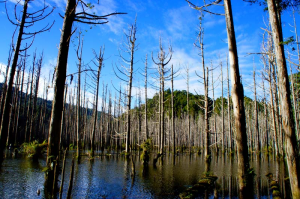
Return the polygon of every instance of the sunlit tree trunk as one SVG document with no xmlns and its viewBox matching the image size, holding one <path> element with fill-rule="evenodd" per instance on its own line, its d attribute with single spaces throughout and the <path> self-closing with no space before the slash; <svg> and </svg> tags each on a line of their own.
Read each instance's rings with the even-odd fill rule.
<svg viewBox="0 0 300 199">
<path fill-rule="evenodd" d="M 251 188 L 252 184 L 247 175 L 249 170 L 248 148 L 247 143 L 246 125 L 245 120 L 244 97 L 243 85 L 241 84 L 240 77 L 238 58 L 236 43 L 235 32 L 233 23 L 233 19 L 231 5 L 231 0 L 224 0 L 224 4 L 226 23 L 228 40 L 229 56 L 231 77 L 232 93 L 232 99 L 234 111 L 235 123 L 236 137 L 236 141 L 238 153 L 238 171 L 239 189 L 239 193 L 240 198 L 248 198 L 252 192 Z"/>
<path fill-rule="evenodd" d="M 69 48 L 70 39 L 72 32 L 72 27 L 75 16 L 76 4 L 76 0 L 68 0 L 67 4 L 66 9 L 64 20 L 59 48 L 57 63 L 56 69 L 56 73 L 54 89 L 54 95 L 52 105 L 51 118 L 49 126 L 48 144 L 47 157 L 47 164 L 49 168 L 51 168 L 51 164 L 59 154 L 60 139 L 61 129 L 61 125 L 64 97 L 64 88 L 66 76 L 67 64 Z M 53 170 L 49 170 L 46 176 L 46 186 L 51 188 L 53 184 L 54 175 Z"/>
<path fill-rule="evenodd" d="M 286 142 L 285 144 L 286 148 L 287 162 L 290 180 L 290 182 L 293 198 L 300 198 L 300 176 L 299 172 L 300 166 L 299 159 L 299 155 L 294 122 L 292 114 L 292 109 L 290 97 L 290 90 L 289 81 L 284 51 L 284 47 L 282 44 L 283 39 L 281 25 L 278 19 L 279 12 L 276 6 L 275 0 L 267 0 L 270 22 L 271 23 L 273 39 L 277 64 L 278 75 L 279 85 L 279 89 L 281 101 L 281 111 L 283 122 L 283 127 L 285 132 Z"/>
</svg>

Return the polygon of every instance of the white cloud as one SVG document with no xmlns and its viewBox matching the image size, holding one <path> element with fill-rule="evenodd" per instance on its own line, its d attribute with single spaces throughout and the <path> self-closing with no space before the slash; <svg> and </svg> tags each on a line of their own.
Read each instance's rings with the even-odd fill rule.
<svg viewBox="0 0 300 199">
<path fill-rule="evenodd" d="M 91 11 L 91 13 L 95 12 L 97 14 L 102 16 L 105 15 L 116 12 L 120 12 L 118 9 L 117 2 L 114 0 L 103 0 L 99 1 L 99 4 L 94 4 L 94 8 Z M 125 25 L 123 18 L 117 15 L 113 16 L 109 16 L 108 19 L 109 22 L 100 27 L 106 30 L 108 25 L 109 30 L 118 35 L 122 33 Z"/>
</svg>

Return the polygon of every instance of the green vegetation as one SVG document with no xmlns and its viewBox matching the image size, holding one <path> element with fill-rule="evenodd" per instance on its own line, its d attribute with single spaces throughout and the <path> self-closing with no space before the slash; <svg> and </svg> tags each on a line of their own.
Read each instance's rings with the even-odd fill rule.
<svg viewBox="0 0 300 199">
<path fill-rule="evenodd" d="M 36 159 L 42 155 L 45 151 L 47 147 L 47 140 L 46 140 L 41 144 L 40 145 L 36 139 L 35 141 L 34 141 L 30 143 L 23 143 L 20 148 L 21 153 L 22 153 L 26 154 L 29 158 Z"/>
<path fill-rule="evenodd" d="M 141 146 L 141 147 L 143 150 L 142 155 L 141 153 L 140 159 L 143 163 L 144 167 L 146 164 L 147 166 L 150 158 L 150 153 L 152 141 L 151 139 L 147 139 Z"/>
</svg>

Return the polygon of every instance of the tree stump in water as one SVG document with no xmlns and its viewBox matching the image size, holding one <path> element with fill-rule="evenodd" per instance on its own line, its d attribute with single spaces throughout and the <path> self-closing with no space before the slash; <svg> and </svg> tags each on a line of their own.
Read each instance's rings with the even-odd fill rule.
<svg viewBox="0 0 300 199">
<path fill-rule="evenodd" d="M 269 173 L 265 175 L 269 178 L 270 186 L 271 191 L 272 189 L 272 193 L 273 199 L 282 199 L 282 195 L 281 194 L 279 185 L 277 181 L 273 179 L 273 175 L 272 173 Z"/>
<path fill-rule="evenodd" d="M 158 153 L 156 157 L 156 158 L 153 159 L 153 166 L 156 166 L 156 164 L 158 160 L 162 155 L 162 153 Z"/>
<path fill-rule="evenodd" d="M 205 175 L 204 177 L 199 180 L 197 184 L 196 184 L 191 187 L 190 187 L 185 191 L 179 194 L 179 197 L 182 199 L 188 199 L 195 198 L 201 193 L 206 190 L 207 190 L 211 189 L 215 187 L 215 183 L 218 178 L 217 176 L 211 175 Z"/>
</svg>

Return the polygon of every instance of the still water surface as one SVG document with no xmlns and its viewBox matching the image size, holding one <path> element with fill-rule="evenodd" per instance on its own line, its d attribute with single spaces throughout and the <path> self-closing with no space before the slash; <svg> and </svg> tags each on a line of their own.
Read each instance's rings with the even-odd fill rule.
<svg viewBox="0 0 300 199">
<path fill-rule="evenodd" d="M 72 198 L 179 198 L 179 194 L 199 180 L 205 171 L 205 164 L 203 155 L 192 154 L 191 156 L 185 154 L 181 154 L 175 157 L 175 166 L 172 154 L 164 156 L 163 162 L 159 161 L 155 168 L 150 161 L 148 168 L 144 168 L 139 160 L 139 156 L 137 153 L 133 156 L 135 163 L 135 175 L 132 179 L 132 165 L 130 160 L 127 160 L 119 154 L 113 154 L 110 156 L 97 157 L 94 161 L 90 161 L 87 157 L 82 157 L 80 163 L 75 165 Z M 0 169 L 0 198 L 45 198 L 43 189 L 44 179 L 44 174 L 42 170 L 45 165 L 45 158 L 35 162 L 27 158 L 22 158 L 7 158 Z M 265 156 L 259 159 L 252 158 L 251 165 L 254 169 L 256 174 L 255 179 L 255 194 L 256 198 L 272 198 L 268 179 L 265 175 L 273 172 L 274 178 L 278 180 L 284 198 L 289 198 L 290 193 L 288 184 L 284 180 L 286 176 L 284 163 L 276 161 L 271 157 L 267 158 Z M 227 156 L 212 156 L 211 171 L 218 176 L 217 184 L 218 198 L 237 198 L 238 193 L 237 180 L 237 162 L 236 158 L 231 159 Z M 66 169 L 63 193 L 61 198 L 66 198 L 69 181 L 72 154 L 69 153 L 66 163 Z M 212 191 L 207 198 L 214 198 Z M 37 194 L 37 190 L 40 190 L 40 195 Z M 205 197 L 203 193 L 199 198 Z"/>
</svg>

